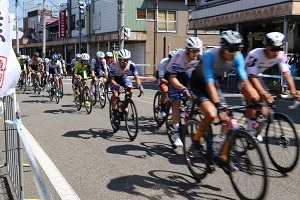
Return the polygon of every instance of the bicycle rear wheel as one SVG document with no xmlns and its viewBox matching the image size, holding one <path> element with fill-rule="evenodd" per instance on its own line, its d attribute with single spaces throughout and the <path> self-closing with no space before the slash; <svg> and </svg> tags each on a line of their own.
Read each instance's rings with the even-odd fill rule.
<svg viewBox="0 0 300 200">
<path fill-rule="evenodd" d="M 138 117 L 136 108 L 134 102 L 133 103 L 132 99 L 128 98 L 125 103 L 123 112 L 125 115 L 125 119 L 126 129 L 129 137 L 132 142 L 137 136 L 138 130 Z"/>
<path fill-rule="evenodd" d="M 233 136 L 231 140 L 228 148 L 227 161 L 226 165 L 227 165 L 229 172 L 230 179 L 234 189 L 239 197 L 239 198 L 243 199 L 256 200 L 260 200 L 264 198 L 266 194 L 267 190 L 268 181 L 267 180 L 267 170 L 263 155 L 261 150 L 257 142 L 253 138 L 250 134 L 245 131 L 238 129 L 235 136 Z"/>
<path fill-rule="evenodd" d="M 200 143 L 203 148 L 202 152 L 202 156 L 195 156 L 194 154 L 194 150 L 192 140 L 193 135 L 197 132 L 198 124 L 199 126 L 199 121 L 194 118 L 191 118 L 191 119 L 187 121 L 183 129 L 182 136 L 183 147 L 183 151 L 187 165 L 189 170 L 193 176 L 195 178 L 199 180 L 205 178 L 208 172 L 207 163 L 208 163 L 207 158 L 207 149 L 208 143 L 207 138 L 207 134 L 202 137 L 201 136 Z"/>
<path fill-rule="evenodd" d="M 155 122 L 156 122 L 158 126 L 162 126 L 165 120 L 166 119 L 160 116 L 161 106 L 161 93 L 162 95 L 161 91 L 157 91 L 154 97 L 153 106 L 153 110 Z"/>
<path fill-rule="evenodd" d="M 169 140 L 173 148 L 175 149 L 177 148 L 175 144 L 174 143 L 174 139 L 173 135 L 174 131 L 172 119 L 172 105 L 170 102 L 166 107 L 166 120 L 165 118 L 166 125 L 166 129 Z"/>
<path fill-rule="evenodd" d="M 267 125 L 266 132 L 266 144 L 267 152 L 273 165 L 277 168 L 280 172 L 285 173 L 292 171 L 298 163 L 299 155 L 299 139 L 293 122 L 287 115 L 280 113 L 275 113 L 273 121 L 269 121 Z"/>
<path fill-rule="evenodd" d="M 58 89 L 59 90 L 57 86 L 57 84 L 55 81 L 53 91 L 55 99 L 56 104 L 58 104 L 60 99 L 59 93 Z"/>
<path fill-rule="evenodd" d="M 82 93 L 80 87 L 78 88 L 74 87 L 74 90 L 77 90 L 77 93 L 74 98 L 75 104 L 76 107 L 78 111 L 81 109 L 82 105 Z"/>
<path fill-rule="evenodd" d="M 98 96 L 100 104 L 100 107 L 103 108 L 105 107 L 106 101 L 106 97 L 105 90 L 104 86 L 105 87 L 103 83 L 100 83 L 98 90 L 98 95 L 100 96 Z"/>
<path fill-rule="evenodd" d="M 85 86 L 84 89 L 84 103 L 87 114 L 90 114 L 92 110 L 92 106 L 93 102 L 92 94 L 91 94 L 88 86 Z"/>
</svg>

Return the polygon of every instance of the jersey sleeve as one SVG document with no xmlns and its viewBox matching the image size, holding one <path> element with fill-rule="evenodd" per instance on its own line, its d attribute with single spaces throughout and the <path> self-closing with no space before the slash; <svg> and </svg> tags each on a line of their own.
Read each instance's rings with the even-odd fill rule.
<svg viewBox="0 0 300 200">
<path fill-rule="evenodd" d="M 234 58 L 234 64 L 236 71 L 237 69 L 237 74 L 240 80 L 244 80 L 249 78 L 248 77 L 247 72 L 245 66 L 245 61 L 243 55 L 240 53 L 238 53 Z"/>
<path fill-rule="evenodd" d="M 284 72 L 289 71 L 289 66 L 287 62 L 287 56 L 285 52 L 281 51 L 278 56 L 280 60 L 278 64 L 279 68 L 282 74 L 283 71 Z"/>
<path fill-rule="evenodd" d="M 180 58 L 181 55 L 178 53 L 176 55 L 172 57 L 170 62 L 171 62 L 169 70 L 170 74 L 175 75 L 179 74 L 178 73 L 178 69 L 179 71 L 180 64 L 179 64 L 181 59 Z"/>
<path fill-rule="evenodd" d="M 250 54 L 248 54 L 245 60 L 245 63 L 248 76 L 251 75 L 257 76 L 259 72 L 258 69 L 257 62 L 257 58 L 253 56 Z"/>
<path fill-rule="evenodd" d="M 136 67 L 135 63 L 131 62 L 130 65 L 130 70 L 132 71 L 132 75 L 134 76 L 138 76 L 138 71 Z"/>
<path fill-rule="evenodd" d="M 203 55 L 203 65 L 202 69 L 204 78 L 204 82 L 214 82 L 214 75 L 213 71 L 214 63 L 214 59 L 213 55 L 209 52 L 205 52 Z"/>
<path fill-rule="evenodd" d="M 94 57 L 91 61 L 90 68 L 92 71 L 95 67 L 96 59 Z"/>
<path fill-rule="evenodd" d="M 111 62 L 110 69 L 110 77 L 115 77 L 115 67 L 116 63 L 114 61 L 112 64 Z"/>
<path fill-rule="evenodd" d="M 159 78 L 163 78 L 165 73 L 166 63 L 167 65 L 166 59 L 163 59 L 159 62 L 158 69 Z"/>
<path fill-rule="evenodd" d="M 75 64 L 74 70 L 74 74 L 78 74 L 79 70 L 81 64 L 80 61 L 76 61 Z"/>
</svg>

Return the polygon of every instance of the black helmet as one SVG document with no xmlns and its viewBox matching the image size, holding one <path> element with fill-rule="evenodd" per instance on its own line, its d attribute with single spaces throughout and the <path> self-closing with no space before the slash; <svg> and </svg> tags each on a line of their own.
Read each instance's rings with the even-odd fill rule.
<svg viewBox="0 0 300 200">
<path fill-rule="evenodd" d="M 34 52 L 33 55 L 35 57 L 39 57 L 39 53 L 38 52 Z"/>
</svg>

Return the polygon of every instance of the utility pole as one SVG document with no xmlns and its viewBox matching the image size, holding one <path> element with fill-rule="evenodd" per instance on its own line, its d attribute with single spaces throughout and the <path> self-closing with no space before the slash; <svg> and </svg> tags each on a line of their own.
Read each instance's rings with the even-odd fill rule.
<svg viewBox="0 0 300 200">
<path fill-rule="evenodd" d="M 43 26 L 43 31 L 42 46 L 42 58 L 45 58 L 46 56 L 46 0 L 43 0 L 43 11 L 42 15 L 43 23 L 42 28 Z"/>
<path fill-rule="evenodd" d="M 78 51 L 81 55 L 82 51 L 81 53 L 82 40 L 83 36 L 82 38 L 82 15 L 84 14 L 85 10 L 85 2 L 84 2 L 80 0 L 78 2 L 79 7 L 78 5 L 79 9 L 79 19 L 78 23 L 79 29 L 79 49 Z"/>
<path fill-rule="evenodd" d="M 119 5 L 120 5 L 119 9 L 120 8 L 119 10 L 120 14 L 120 25 L 119 29 L 120 37 L 119 46 L 119 50 L 123 50 L 124 48 L 124 26 L 125 26 L 124 22 L 125 6 L 124 0 L 120 0 Z"/>
<path fill-rule="evenodd" d="M 19 33 L 18 26 L 18 4 L 19 4 L 18 0 L 16 0 L 15 3 L 15 16 L 16 14 L 15 18 L 16 22 L 15 20 L 16 30 L 16 53 L 18 57 L 19 51 L 19 36 L 18 31 Z"/>
</svg>

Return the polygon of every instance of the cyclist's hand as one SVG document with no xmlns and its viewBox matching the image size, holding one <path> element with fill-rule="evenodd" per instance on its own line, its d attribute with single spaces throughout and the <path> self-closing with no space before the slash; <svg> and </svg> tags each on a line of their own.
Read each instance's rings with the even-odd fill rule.
<svg viewBox="0 0 300 200">
<path fill-rule="evenodd" d="M 261 100 L 266 102 L 270 104 L 274 102 L 274 100 L 273 96 L 269 93 L 266 92 L 260 95 L 261 96 Z"/>
<path fill-rule="evenodd" d="M 124 87 L 119 85 L 117 88 L 120 93 L 122 93 L 124 91 Z"/>
<path fill-rule="evenodd" d="M 300 91 L 295 91 L 297 92 L 293 93 L 292 94 L 297 101 L 300 101 Z"/>
<path fill-rule="evenodd" d="M 191 96 L 188 89 L 186 88 L 184 88 L 181 92 L 184 97 L 191 98 Z"/>
</svg>

